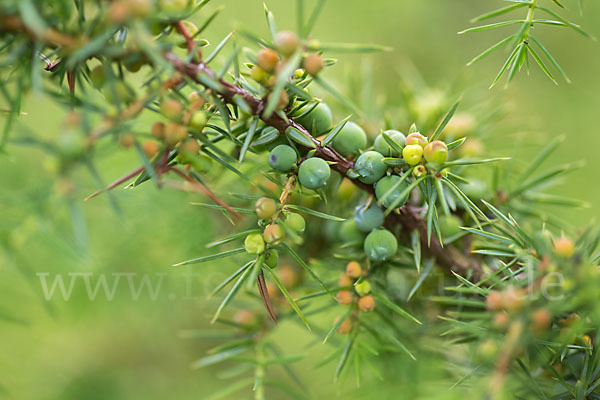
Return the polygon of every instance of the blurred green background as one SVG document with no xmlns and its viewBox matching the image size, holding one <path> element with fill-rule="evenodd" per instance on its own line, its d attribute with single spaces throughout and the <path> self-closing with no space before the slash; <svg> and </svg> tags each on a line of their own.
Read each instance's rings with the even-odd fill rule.
<svg viewBox="0 0 600 400">
<path fill-rule="evenodd" d="M 70 207 L 58 193 L 61 187 L 54 182 L 45 155 L 37 150 L 14 147 L 0 157 L 0 312 L 6 319 L 0 318 L 0 397 L 19 399 L 201 399 L 225 384 L 216 379 L 220 369 L 193 371 L 188 365 L 217 343 L 179 338 L 180 330 L 206 327 L 216 304 L 205 300 L 208 289 L 234 267 L 225 263 L 182 269 L 169 268 L 172 263 L 208 253 L 204 246 L 227 222 L 188 204 L 198 197 L 145 185 L 133 191 L 116 190 L 115 195 L 123 210 L 120 215 L 113 212 L 106 197 L 84 203 L 80 200 L 96 186 L 85 169 L 75 175 L 81 183 Z M 538 28 L 538 33 L 574 82 L 556 87 L 533 65 L 533 75 L 519 74 L 509 88 L 486 89 L 507 56 L 500 52 L 467 69 L 465 62 L 504 36 L 500 30 L 460 36 L 455 33 L 468 26 L 471 18 L 504 2 L 469 0 L 388 1 L 328 0 L 313 36 L 327 42 L 368 42 L 393 46 L 393 52 L 366 56 L 344 55 L 329 77 L 356 72 L 365 59 L 371 60 L 377 93 L 393 102 L 400 99 L 399 74 L 407 63 L 412 63 L 431 86 L 446 89 L 458 82 L 467 99 L 489 98 L 499 103 L 510 102 L 509 125 L 521 135 L 519 158 L 527 161 L 545 139 L 564 134 L 568 138 L 547 164 L 584 160 L 585 167 L 572 174 L 553 192 L 580 198 L 592 204 L 590 209 L 568 211 L 563 217 L 582 226 L 600 215 L 600 186 L 596 171 L 600 170 L 598 119 L 600 106 L 600 45 L 567 30 Z M 416 384 L 426 375 L 429 382 L 437 382 L 436 366 L 419 363 L 390 366 L 386 384 L 367 384 L 358 392 L 351 392 L 354 384 L 332 385 L 332 365 L 314 370 L 315 360 L 328 349 L 314 344 L 307 349 L 308 359 L 299 364 L 303 379 L 310 383 L 311 398 L 385 398 L 401 389 L 409 398 L 430 398 L 460 396 L 446 393 L 447 381 L 429 386 L 425 393 L 416 391 Z M 155 299 L 145 288 L 137 300 L 132 298 L 125 275 L 110 302 L 102 292 L 95 301 L 88 300 L 82 280 L 78 281 L 68 302 L 56 295 L 52 301 L 45 301 L 38 273 L 63 274 L 67 286 L 72 272 L 93 273 L 91 283 L 95 285 L 98 274 L 106 274 L 111 280 L 115 273 L 137 273 L 131 280 L 138 287 L 145 273 L 154 286 L 162 282 Z M 244 26 L 266 35 L 262 0 L 215 0 L 212 8 L 222 3 L 227 7 L 207 36 L 215 44 L 233 27 Z M 50 137 L 59 130 L 64 114 L 46 98 L 29 96 L 24 104 L 22 122 L 38 134 Z M 137 165 L 133 151 L 114 155 L 101 155 L 98 167 L 105 180 L 114 179 Z M 567 0 L 571 9 L 565 14 L 599 37 L 600 4 L 586 0 L 584 16 L 580 16 L 574 0 Z M 283 30 L 295 28 L 294 1 L 280 0 L 268 3 Z M 312 338 L 297 324 L 283 324 L 276 337 L 295 339 L 289 352 L 302 351 Z M 69 206 L 74 213 L 83 212 L 87 235 L 87 249 L 81 250 L 73 240 Z M 511 136 L 497 138 L 512 155 Z M 248 393 L 230 398 L 248 398 Z"/>
</svg>

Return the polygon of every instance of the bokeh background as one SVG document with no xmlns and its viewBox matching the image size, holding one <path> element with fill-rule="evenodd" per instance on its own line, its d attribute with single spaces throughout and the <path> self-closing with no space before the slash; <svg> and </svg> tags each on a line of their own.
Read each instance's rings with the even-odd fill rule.
<svg viewBox="0 0 600 400">
<path fill-rule="evenodd" d="M 84 203 L 80 201 L 96 184 L 85 169 L 75 174 L 81 185 L 72 204 L 64 202 L 43 152 L 12 145 L 0 160 L 0 398 L 29 399 L 202 399 L 226 384 L 218 380 L 220 369 L 193 370 L 188 366 L 216 342 L 186 339 L 181 331 L 206 327 L 216 303 L 204 300 L 208 289 L 234 267 L 224 262 L 178 270 L 169 266 L 175 262 L 209 253 L 204 246 L 227 222 L 188 204 L 197 197 L 169 190 L 158 191 L 150 185 L 114 192 L 123 212 L 115 214 L 106 197 Z M 522 72 L 508 88 L 486 89 L 507 56 L 500 52 L 467 69 L 465 62 L 515 28 L 460 36 L 455 33 L 469 26 L 469 19 L 494 7 L 504 6 L 502 1 L 456 0 L 400 1 L 380 0 L 328 0 L 313 36 L 328 42 L 368 42 L 391 46 L 394 51 L 372 55 L 340 55 L 340 63 L 328 75 L 340 81 L 357 72 L 366 61 L 371 65 L 377 95 L 400 101 L 400 76 L 409 64 L 432 87 L 464 93 L 467 103 L 483 99 L 510 106 L 506 121 L 513 133 L 503 129 L 494 134 L 499 147 L 525 161 L 548 139 L 561 134 L 567 138 L 547 165 L 583 159 L 585 167 L 568 176 L 553 192 L 586 200 L 591 208 L 565 211 L 562 217 L 582 227 L 600 216 L 599 185 L 600 112 L 600 45 L 567 30 L 536 28 L 536 35 L 544 41 L 574 82 L 556 87 L 533 65 L 531 77 Z M 384 398 L 400 391 L 408 398 L 460 397 L 447 391 L 448 381 L 441 380 L 424 390 L 416 387 L 422 376 L 435 383 L 438 367 L 423 362 L 386 366 L 388 380 L 382 384 L 366 384 L 356 392 L 353 383 L 332 384 L 334 364 L 316 370 L 315 362 L 328 348 L 311 342 L 312 337 L 297 325 L 289 322 L 276 334 L 291 352 L 305 352 L 309 357 L 298 365 L 302 376 L 310 385 L 311 398 Z M 145 273 L 154 286 L 162 282 L 155 299 L 145 288 L 137 300 L 133 298 L 124 276 L 111 302 L 101 292 L 96 300 L 90 301 L 80 280 L 75 286 L 70 300 L 45 301 L 38 273 L 61 274 L 76 273 L 137 273 L 132 282 L 137 286 Z M 214 0 L 208 8 L 227 6 L 207 36 L 214 44 L 234 27 L 243 26 L 266 35 L 262 0 Z M 38 135 L 50 137 L 57 133 L 65 114 L 46 97 L 27 97 L 21 122 Z M 137 165 L 135 153 L 102 154 L 97 166 L 105 180 L 114 179 Z M 574 0 L 566 0 L 571 9 L 565 14 L 599 37 L 600 3 L 585 0 L 585 15 L 580 16 Z M 293 0 L 269 1 L 281 28 L 293 29 L 295 25 Z M 243 393 L 230 398 L 247 398 L 251 393 Z M 73 229 L 81 234 L 73 240 Z M 515 145 L 515 132 L 521 138 Z"/>
</svg>

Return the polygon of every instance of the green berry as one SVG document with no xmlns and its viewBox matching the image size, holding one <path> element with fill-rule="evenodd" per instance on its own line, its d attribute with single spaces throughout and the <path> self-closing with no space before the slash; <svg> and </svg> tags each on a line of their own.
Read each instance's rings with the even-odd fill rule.
<svg viewBox="0 0 600 400">
<path fill-rule="evenodd" d="M 404 147 L 402 155 L 406 163 L 413 166 L 419 163 L 422 159 L 423 149 L 420 145 L 415 144 L 413 145 L 408 145 Z"/>
<path fill-rule="evenodd" d="M 376 151 L 367 151 L 359 156 L 355 163 L 355 170 L 360 176 L 359 180 L 368 184 L 373 184 L 385 175 L 387 168 L 383 161 L 384 156 Z"/>
<path fill-rule="evenodd" d="M 380 230 L 373 230 L 366 238 L 364 244 L 364 251 L 369 258 L 374 261 L 383 261 L 392 257 L 397 253 L 398 245 L 396 238 L 390 231 L 383 229 Z"/>
<path fill-rule="evenodd" d="M 378 200 L 387 208 L 391 207 L 393 203 L 397 201 L 408 186 L 405 180 L 398 184 L 401 179 L 398 175 L 392 175 L 383 178 L 378 181 L 375 186 L 375 193 Z M 403 206 L 409 196 L 407 195 L 401 200 L 400 200 L 396 206 L 396 208 Z M 381 200 L 386 193 L 393 189 L 393 191 L 383 200 Z"/>
<path fill-rule="evenodd" d="M 171 99 L 166 99 L 161 102 L 160 106 L 160 110 L 161 114 L 167 118 L 172 120 L 176 120 L 180 118 L 182 114 L 183 110 L 182 106 L 177 100 Z"/>
<path fill-rule="evenodd" d="M 354 220 L 358 228 L 363 232 L 369 232 L 383 225 L 384 221 L 384 214 L 382 210 L 379 206 L 373 204 L 367 209 L 365 204 L 356 207 L 354 215 Z"/>
<path fill-rule="evenodd" d="M 343 222 L 339 228 L 338 235 L 340 240 L 345 243 L 362 241 L 364 237 L 364 233 L 359 229 L 357 225 L 353 219 L 350 219 Z"/>
<path fill-rule="evenodd" d="M 162 11 L 168 13 L 179 13 L 183 12 L 187 10 L 190 2 L 189 0 L 159 0 L 159 6 Z"/>
<path fill-rule="evenodd" d="M 329 179 L 331 172 L 329 165 L 323 159 L 314 157 L 306 160 L 299 166 L 298 177 L 299 181 L 302 186 L 308 189 L 318 189 L 324 186 L 327 180 Z"/>
<path fill-rule="evenodd" d="M 324 103 L 320 103 L 312 109 L 309 113 L 298 118 L 297 122 L 307 129 L 313 136 L 318 136 L 329 130 L 331 127 L 333 119 L 331 109 Z"/>
<path fill-rule="evenodd" d="M 271 151 L 268 158 L 268 164 L 275 170 L 281 172 L 288 172 L 292 170 L 296 165 L 297 159 L 297 155 L 295 150 L 291 146 L 285 145 L 279 145 L 274 148 Z"/>
<path fill-rule="evenodd" d="M 105 73 L 104 68 L 102 65 L 98 65 L 90 71 L 89 77 L 91 82 L 93 86 L 99 89 L 103 87 L 105 82 Z"/>
<path fill-rule="evenodd" d="M 290 31 L 281 31 L 275 36 L 274 43 L 277 50 L 286 56 L 290 56 L 296 52 L 300 46 L 300 42 L 297 35 Z"/>
<path fill-rule="evenodd" d="M 398 157 L 399 153 L 394 150 L 388 143 L 385 139 L 381 133 L 376 138 L 374 142 L 374 150 L 378 152 L 387 157 Z M 401 132 L 394 130 L 389 130 L 384 132 L 401 146 L 404 147 L 405 145 L 406 137 Z"/>
<path fill-rule="evenodd" d="M 277 209 L 277 203 L 271 198 L 264 197 L 258 199 L 255 204 L 255 209 L 256 213 L 259 218 L 264 219 L 270 218 L 276 213 Z"/>
<path fill-rule="evenodd" d="M 360 296 L 364 296 L 370 293 L 371 291 L 371 286 L 368 281 L 365 280 L 360 283 L 355 285 L 355 289 L 356 293 Z"/>
<path fill-rule="evenodd" d="M 247 253 L 257 255 L 263 253 L 265 249 L 265 243 L 261 234 L 257 233 L 252 233 L 247 236 L 244 243 L 244 247 Z"/>
<path fill-rule="evenodd" d="M 408 145 L 418 145 L 424 148 L 428 141 L 428 139 L 418 132 L 413 132 L 406 137 L 405 144 Z"/>
<path fill-rule="evenodd" d="M 205 112 L 200 110 L 196 111 L 194 111 L 191 117 L 188 125 L 192 128 L 200 131 L 203 129 L 207 122 L 207 117 Z"/>
<path fill-rule="evenodd" d="M 345 125 L 332 141 L 333 148 L 341 154 L 345 156 L 355 154 L 361 149 L 365 148 L 367 144 L 367 136 L 364 130 L 360 126 L 353 122 L 347 122 Z"/>
<path fill-rule="evenodd" d="M 448 150 L 447 146 L 444 142 L 440 141 L 433 141 L 425 146 L 423 154 L 427 162 L 438 165 L 442 165 L 447 160 L 448 156 Z"/>
<path fill-rule="evenodd" d="M 443 237 L 447 238 L 458 234 L 462 232 L 459 226 L 463 225 L 460 219 L 454 215 L 443 215 L 438 218 L 440 230 Z"/>
<path fill-rule="evenodd" d="M 277 224 L 269 224 L 265 229 L 263 233 L 263 238 L 265 242 L 269 244 L 274 245 L 281 243 L 285 236 L 285 232 L 281 226 Z"/>
<path fill-rule="evenodd" d="M 275 249 L 269 249 L 269 250 L 265 259 L 265 264 L 271 268 L 273 268 L 277 267 L 279 258 L 278 251 Z"/>
<path fill-rule="evenodd" d="M 257 66 L 253 66 L 251 70 L 250 75 L 253 80 L 259 83 L 263 82 L 267 77 L 267 75 L 266 71 L 261 68 Z"/>
<path fill-rule="evenodd" d="M 289 213 L 286 218 L 285 221 L 288 226 L 297 233 L 302 234 L 305 230 L 306 224 L 305 220 L 300 214 L 294 213 Z"/>
</svg>

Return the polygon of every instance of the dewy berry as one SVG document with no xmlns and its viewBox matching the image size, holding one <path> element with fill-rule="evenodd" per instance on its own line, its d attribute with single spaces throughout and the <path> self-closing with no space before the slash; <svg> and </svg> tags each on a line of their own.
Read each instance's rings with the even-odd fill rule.
<svg viewBox="0 0 600 400">
<path fill-rule="evenodd" d="M 318 136 L 328 131 L 331 127 L 333 119 L 331 109 L 324 103 L 320 103 L 307 114 L 297 119 L 297 122 L 304 127 L 314 136 Z"/>
<path fill-rule="evenodd" d="M 386 174 L 387 167 L 383 162 L 383 155 L 375 151 L 367 151 L 360 155 L 356 161 L 354 169 L 360 176 L 359 180 L 363 182 L 363 183 L 372 184 L 376 182 Z"/>
<path fill-rule="evenodd" d="M 445 163 L 448 157 L 448 150 L 447 146 L 444 142 L 440 141 L 434 141 L 427 144 L 423 151 L 423 155 L 428 163 L 439 165 Z"/>
<path fill-rule="evenodd" d="M 332 141 L 332 147 L 342 155 L 347 156 L 356 154 L 360 150 L 365 148 L 367 144 L 367 136 L 364 130 L 360 126 L 353 122 L 349 121 L 345 125 Z"/>
<path fill-rule="evenodd" d="M 247 253 L 257 255 L 263 253 L 265 249 L 265 243 L 261 234 L 259 233 L 252 233 L 247 236 L 244 242 L 244 247 Z"/>
<path fill-rule="evenodd" d="M 400 200 L 398 200 L 408 186 L 405 180 L 401 182 L 401 178 L 396 175 L 392 175 L 383 178 L 378 181 L 375 186 L 375 193 L 378 200 L 387 208 L 391 207 L 396 201 L 398 201 L 395 207 L 398 208 L 404 205 L 408 197 L 408 193 Z M 387 197 L 383 197 L 387 194 Z"/>
<path fill-rule="evenodd" d="M 374 150 L 378 152 L 386 157 L 398 157 L 400 154 L 391 147 L 385 139 L 381 133 L 376 138 L 374 142 Z M 392 138 L 396 143 L 402 147 L 406 146 L 405 145 L 406 137 L 400 132 L 396 130 L 388 130 L 384 132 L 388 135 L 388 137 Z"/>
<path fill-rule="evenodd" d="M 359 297 L 358 303 L 358 307 L 360 311 L 365 312 L 369 312 L 374 310 L 376 303 L 374 297 L 370 295 L 367 295 L 360 298 Z"/>
<path fill-rule="evenodd" d="M 281 243 L 285 237 L 285 233 L 283 229 L 280 225 L 274 223 L 267 226 L 264 231 L 263 236 L 264 241 L 268 244 L 275 245 Z"/>
<path fill-rule="evenodd" d="M 346 269 L 346 275 L 351 278 L 357 279 L 358 278 L 362 275 L 362 269 L 359 263 L 355 261 L 351 261 L 347 264 Z"/>
<path fill-rule="evenodd" d="M 364 251 L 371 260 L 376 261 L 384 261 L 392 257 L 396 254 L 398 247 L 397 241 L 394 235 L 390 231 L 383 229 L 378 230 L 373 230 L 366 238 L 364 244 Z"/>
<path fill-rule="evenodd" d="M 300 46 L 300 42 L 297 35 L 290 31 L 280 31 L 276 36 L 274 41 L 276 49 L 285 56 L 289 56 L 293 54 L 298 50 Z"/>
<path fill-rule="evenodd" d="M 330 176 L 331 172 L 329 165 L 325 161 L 320 158 L 313 157 L 306 160 L 299 166 L 298 177 L 299 181 L 302 186 L 308 189 L 318 189 L 324 186 Z"/>
<path fill-rule="evenodd" d="M 105 73 L 104 68 L 102 65 L 98 65 L 91 70 L 89 76 L 92 83 L 95 87 L 99 89 L 103 87 L 105 82 Z"/>
<path fill-rule="evenodd" d="M 383 225 L 384 221 L 384 213 L 382 209 L 375 204 L 371 204 L 367 209 L 367 204 L 363 204 L 356 207 L 354 214 L 354 220 L 357 226 L 361 231 L 365 232 L 369 232 Z"/>
<path fill-rule="evenodd" d="M 260 50 L 256 58 L 257 67 L 258 66 L 267 72 L 272 72 L 275 68 L 279 61 L 279 56 L 276 51 L 268 48 L 263 48 L 265 49 Z"/>
<path fill-rule="evenodd" d="M 428 141 L 428 139 L 418 132 L 413 132 L 406 137 L 405 144 L 408 145 L 418 145 L 422 147 L 425 147 Z"/>
<path fill-rule="evenodd" d="M 423 153 L 423 147 L 417 144 L 408 145 L 403 148 L 402 154 L 404 159 L 407 164 L 413 166 L 421 162 Z"/>
<path fill-rule="evenodd" d="M 289 172 L 296 166 L 297 158 L 297 154 L 295 150 L 290 146 L 286 145 L 279 145 L 274 148 L 270 151 L 268 158 L 268 163 L 270 167 L 279 172 Z"/>
<path fill-rule="evenodd" d="M 257 216 L 261 219 L 267 219 L 272 217 L 276 213 L 277 209 L 277 203 L 271 198 L 264 197 L 257 200 L 255 204 L 255 208 Z"/>
<path fill-rule="evenodd" d="M 350 219 L 343 222 L 339 228 L 338 232 L 338 236 L 341 241 L 345 243 L 357 242 L 361 242 L 364 238 L 364 232 L 360 231 L 353 219 Z"/>
<path fill-rule="evenodd" d="M 286 216 L 285 221 L 285 223 L 295 232 L 299 234 L 302 234 L 305 230 L 306 224 L 305 220 L 300 214 L 294 213 L 290 213 Z"/>
</svg>

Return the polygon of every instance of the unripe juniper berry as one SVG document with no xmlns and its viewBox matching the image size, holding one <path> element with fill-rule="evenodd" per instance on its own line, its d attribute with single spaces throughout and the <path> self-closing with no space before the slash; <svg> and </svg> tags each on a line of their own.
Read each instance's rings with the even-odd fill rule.
<svg viewBox="0 0 600 400">
<path fill-rule="evenodd" d="M 271 198 L 264 197 L 258 199 L 255 204 L 255 209 L 257 216 L 261 219 L 267 219 L 272 217 L 276 213 L 277 209 L 277 203 Z"/>
<path fill-rule="evenodd" d="M 192 128 L 200 131 L 203 129 L 207 122 L 207 117 L 205 112 L 200 110 L 196 110 L 198 111 L 194 111 L 191 117 L 188 125 Z"/>
<path fill-rule="evenodd" d="M 339 326 L 337 330 L 337 333 L 342 334 L 346 334 L 350 333 L 352 329 L 352 325 L 350 321 L 346 318 Z M 340 317 L 339 317 L 334 321 L 334 325 L 338 323 Z"/>
<path fill-rule="evenodd" d="M 271 151 L 268 158 L 268 163 L 270 167 L 277 171 L 282 172 L 290 172 L 296 165 L 297 159 L 297 155 L 295 150 L 291 146 L 285 145 L 279 145 L 274 148 Z"/>
<path fill-rule="evenodd" d="M 369 295 L 359 298 L 358 303 L 358 307 L 360 311 L 364 312 L 368 312 L 372 311 L 375 307 L 376 303 L 374 297 Z"/>
<path fill-rule="evenodd" d="M 286 217 L 285 222 L 292 230 L 299 234 L 302 234 L 305 230 L 306 224 L 305 220 L 300 214 L 294 213 L 289 213 Z"/>
<path fill-rule="evenodd" d="M 307 73 L 313 76 L 317 76 L 322 69 L 324 68 L 324 64 L 323 60 L 321 56 L 317 54 L 308 55 L 304 61 L 304 67 Z"/>
<path fill-rule="evenodd" d="M 160 140 L 163 140 L 165 136 L 165 124 L 161 122 L 156 122 L 152 124 L 151 129 L 151 135 L 156 138 Z"/>
<path fill-rule="evenodd" d="M 339 291 L 336 295 L 336 298 L 339 304 L 346 305 L 352 304 L 353 300 L 353 296 L 351 292 L 348 290 L 341 290 L 343 291 Z"/>
<path fill-rule="evenodd" d="M 346 275 L 351 278 L 357 279 L 358 278 L 362 275 L 362 269 L 359 263 L 355 261 L 351 261 L 347 264 L 346 269 Z"/>
<path fill-rule="evenodd" d="M 345 156 L 355 154 L 361 149 L 365 148 L 367 144 L 367 136 L 364 130 L 354 122 L 348 121 L 333 140 L 332 143 L 333 148 L 341 154 Z"/>
<path fill-rule="evenodd" d="M 383 178 L 378 181 L 375 186 L 375 193 L 378 200 L 387 208 L 391 207 L 400 197 L 401 195 L 406 189 L 408 185 L 405 180 L 400 183 L 401 179 L 398 175 L 392 175 Z M 409 195 L 405 195 L 402 200 L 400 200 L 396 206 L 398 208 L 404 205 Z M 383 196 L 393 189 L 393 191 L 383 199 Z"/>
<path fill-rule="evenodd" d="M 155 142 L 150 140 L 145 142 L 142 145 L 142 149 L 147 158 L 151 159 L 157 154 L 159 150 L 159 145 Z"/>
<path fill-rule="evenodd" d="M 265 243 L 261 234 L 257 233 L 252 233 L 247 236 L 244 243 L 244 247 L 247 253 L 257 255 L 263 253 L 265 249 Z"/>
<path fill-rule="evenodd" d="M 338 233 L 340 240 L 345 243 L 355 242 L 362 241 L 364 237 L 364 232 L 360 231 L 353 219 L 350 219 L 343 222 L 340 227 Z"/>
<path fill-rule="evenodd" d="M 312 135 L 317 136 L 329 130 L 331 127 L 333 119 L 331 109 L 324 103 L 320 103 L 312 109 L 309 113 L 299 118 L 297 122 L 307 129 Z"/>
<path fill-rule="evenodd" d="M 488 310 L 493 311 L 499 311 L 503 309 L 504 305 L 504 298 L 501 292 L 497 291 L 492 291 L 487 295 L 486 299 L 486 303 Z"/>
<path fill-rule="evenodd" d="M 340 276 L 339 282 L 338 282 L 340 287 L 347 287 L 352 286 L 353 282 L 353 280 L 345 273 Z"/>
<path fill-rule="evenodd" d="M 381 208 L 375 204 L 371 204 L 369 208 L 366 208 L 367 204 L 356 206 L 354 214 L 354 220 L 357 226 L 361 231 L 365 232 L 369 232 L 383 225 L 385 217 L 383 212 Z"/>
<path fill-rule="evenodd" d="M 387 169 L 387 167 L 383 162 L 383 155 L 375 151 L 367 151 L 359 156 L 355 163 L 355 170 L 360 176 L 359 180 L 370 185 L 374 183 L 384 176 Z"/>
<path fill-rule="evenodd" d="M 178 147 L 177 151 L 181 159 L 184 163 L 188 163 L 196 156 L 197 156 L 200 150 L 200 146 L 196 139 L 192 139 L 190 138 L 181 143 Z"/>
<path fill-rule="evenodd" d="M 331 172 L 329 165 L 323 160 L 320 158 L 314 157 L 303 161 L 299 168 L 298 175 L 299 182 L 302 186 L 308 189 L 318 189 L 324 186 L 330 176 Z"/>
<path fill-rule="evenodd" d="M 383 229 L 379 230 L 373 230 L 366 238 L 364 244 L 364 251 L 369 258 L 374 261 L 384 261 L 392 257 L 396 254 L 398 247 L 397 241 L 395 237 L 390 231 Z"/>
<path fill-rule="evenodd" d="M 424 149 L 423 154 L 427 162 L 438 165 L 442 165 L 447 160 L 448 156 L 448 150 L 447 145 L 443 142 L 437 140 L 427 144 Z"/>
<path fill-rule="evenodd" d="M 105 73 L 103 65 L 99 65 L 95 67 L 90 71 L 90 79 L 92 83 L 95 87 L 99 89 L 103 87 L 105 82 Z"/>
<path fill-rule="evenodd" d="M 278 263 L 279 257 L 278 251 L 275 249 L 269 249 L 268 253 L 265 259 L 265 264 L 271 268 L 273 268 L 277 267 Z"/>
<path fill-rule="evenodd" d="M 407 164 L 413 166 L 421 162 L 423 152 L 423 148 L 419 145 L 413 144 L 415 145 L 408 145 L 403 148 L 402 154 L 404 159 Z"/>
<path fill-rule="evenodd" d="M 264 82 L 267 77 L 267 72 L 258 66 L 254 66 L 251 70 L 250 75 L 253 80 L 259 83 L 260 83 Z"/>
<path fill-rule="evenodd" d="M 355 285 L 355 289 L 356 293 L 360 296 L 364 296 L 370 293 L 371 289 L 371 284 L 367 281 L 365 280 L 360 283 Z"/>
<path fill-rule="evenodd" d="M 556 254 L 560 257 L 565 258 L 569 258 L 573 256 L 575 248 L 573 240 L 564 236 L 562 236 L 554 242 L 554 250 Z"/>
<path fill-rule="evenodd" d="M 248 310 L 240 310 L 233 316 L 233 321 L 239 325 L 243 328 L 246 329 L 250 328 L 257 323 L 256 315 L 252 312 Z"/>
<path fill-rule="evenodd" d="M 131 133 L 126 133 L 128 134 L 125 134 L 120 138 L 119 143 L 122 147 L 126 148 L 130 148 L 131 147 L 135 144 L 136 140 L 135 135 Z"/>
<path fill-rule="evenodd" d="M 267 72 L 272 72 L 275 68 L 279 60 L 279 56 L 276 51 L 268 48 L 263 48 L 265 49 L 260 50 L 256 58 L 256 62 L 258 66 Z"/>
<path fill-rule="evenodd" d="M 182 106 L 177 100 L 171 99 L 166 99 L 161 102 L 160 107 L 160 111 L 162 115 L 169 119 L 173 120 L 177 120 L 181 117 L 183 110 Z"/>
<path fill-rule="evenodd" d="M 280 225 L 274 223 L 267 226 L 264 231 L 263 236 L 264 241 L 269 244 L 275 245 L 281 243 L 285 237 L 285 233 L 283 229 Z"/>
<path fill-rule="evenodd" d="M 186 127 L 175 122 L 168 122 L 165 127 L 165 143 L 172 147 L 179 143 L 187 137 L 187 131 Z"/>
<path fill-rule="evenodd" d="M 413 132 L 406 137 L 405 144 L 408 145 L 418 145 L 422 147 L 425 147 L 428 141 L 426 137 L 424 137 L 421 133 L 417 132 Z"/>
<path fill-rule="evenodd" d="M 274 41 L 276 49 L 285 56 L 289 56 L 293 54 L 298 50 L 300 46 L 300 42 L 297 35 L 290 31 L 280 31 L 276 36 Z"/>
<path fill-rule="evenodd" d="M 386 157 L 398 157 L 400 154 L 393 149 L 388 143 L 385 139 L 381 133 L 376 138 L 374 142 L 374 150 L 378 152 Z M 384 132 L 396 142 L 403 147 L 405 146 L 406 137 L 401 132 L 394 130 L 389 130 Z"/>
<path fill-rule="evenodd" d="M 414 176 L 418 178 L 426 175 L 427 173 L 427 169 L 425 166 L 421 165 L 416 165 L 418 166 L 415 166 L 412 173 L 413 175 Z"/>
</svg>

